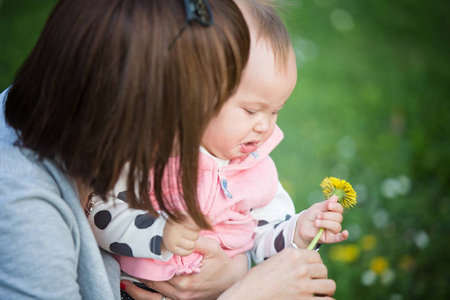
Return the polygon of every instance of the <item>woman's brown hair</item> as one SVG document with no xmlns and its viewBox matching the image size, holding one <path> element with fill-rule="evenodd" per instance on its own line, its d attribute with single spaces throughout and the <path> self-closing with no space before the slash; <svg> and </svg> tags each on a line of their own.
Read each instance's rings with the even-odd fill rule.
<svg viewBox="0 0 450 300">
<path fill-rule="evenodd" d="M 94 193 L 104 198 L 114 186 L 125 165 L 129 163 L 127 200 L 130 207 L 148 210 L 156 215 L 148 194 L 149 170 L 154 169 L 153 188 L 161 209 L 170 214 L 161 189 L 163 175 L 169 156 L 174 153 L 180 154 L 180 186 L 188 212 L 202 228 L 210 228 L 197 206 L 196 198 L 198 150 L 203 132 L 210 119 L 235 90 L 248 57 L 250 39 L 247 26 L 241 13 L 232 0 L 209 0 L 214 21 L 208 28 L 193 21 L 179 34 L 185 22 L 185 12 L 182 0 L 60 0 L 50 16 L 34 48 L 15 76 L 5 104 L 6 121 L 18 132 L 21 145 L 35 151 L 40 157 L 58 161 L 67 173 L 93 189 Z"/>
</svg>

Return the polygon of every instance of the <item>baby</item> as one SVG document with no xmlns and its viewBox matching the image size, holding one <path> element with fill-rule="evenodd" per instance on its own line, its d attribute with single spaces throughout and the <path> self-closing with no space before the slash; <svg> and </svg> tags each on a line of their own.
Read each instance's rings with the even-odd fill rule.
<svg viewBox="0 0 450 300">
<path fill-rule="evenodd" d="M 209 219 L 213 230 L 201 230 L 184 211 L 182 192 L 178 188 L 178 157 L 170 157 L 163 181 L 163 193 L 169 201 L 167 205 L 181 217 L 179 222 L 167 217 L 163 212 L 157 219 L 143 211 L 128 208 L 126 201 L 125 182 L 119 181 L 113 192 L 117 199 L 107 202 L 97 201 L 89 219 L 100 247 L 115 254 L 124 272 L 136 278 L 164 281 L 174 276 L 200 272 L 202 255 L 193 251 L 199 235 L 217 240 L 229 256 L 251 251 L 253 260 L 258 263 L 287 247 L 306 248 L 320 227 L 326 229 L 319 242 L 330 243 L 344 241 L 348 236 L 347 230 L 341 231 L 342 213 L 343 209 L 335 197 L 312 206 L 299 214 L 295 214 L 293 202 L 279 182 L 276 167 L 269 154 L 282 140 L 283 134 L 276 124 L 277 117 L 296 85 L 297 71 L 294 52 L 285 26 L 270 3 L 253 0 L 239 0 L 238 4 L 247 20 L 252 40 L 249 60 L 237 91 L 223 106 L 220 111 L 209 123 L 203 136 L 199 153 L 198 193 L 198 206 Z M 156 210 L 158 204 L 150 189 L 150 195 Z"/>
</svg>

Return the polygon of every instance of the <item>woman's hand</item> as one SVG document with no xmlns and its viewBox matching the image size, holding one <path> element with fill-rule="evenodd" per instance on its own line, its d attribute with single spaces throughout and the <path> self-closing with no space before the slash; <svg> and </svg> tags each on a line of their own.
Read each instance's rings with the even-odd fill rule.
<svg viewBox="0 0 450 300">
<path fill-rule="evenodd" d="M 191 275 L 176 276 L 169 280 L 164 282 L 141 280 L 142 283 L 168 297 L 167 299 L 216 299 L 227 289 L 244 276 L 247 271 L 248 263 L 247 258 L 245 254 L 240 254 L 230 259 L 222 249 L 217 241 L 203 237 L 199 237 L 195 251 L 203 254 L 202 264 L 200 273 Z M 122 281 L 126 286 L 126 292 L 136 300 L 146 300 L 161 299 L 161 295 L 153 293 L 143 290 L 127 281 Z"/>
<path fill-rule="evenodd" d="M 141 288 L 135 285 L 131 282 L 127 280 L 122 280 L 120 286 L 121 284 L 121 289 L 125 290 L 129 296 L 136 300 L 159 300 L 163 299 L 168 300 L 172 300 L 174 299 L 168 297 L 164 298 L 162 294 L 151 292 Z"/>
<path fill-rule="evenodd" d="M 302 300 L 319 298 L 322 299 L 331 300 L 336 288 L 335 281 L 327 279 L 327 269 L 323 263 L 318 253 L 310 250 L 303 250 L 291 248 L 287 248 L 250 270 L 242 279 L 220 296 L 219 300 L 238 299 L 256 299 L 260 300 L 269 299 L 298 299 Z"/>
</svg>

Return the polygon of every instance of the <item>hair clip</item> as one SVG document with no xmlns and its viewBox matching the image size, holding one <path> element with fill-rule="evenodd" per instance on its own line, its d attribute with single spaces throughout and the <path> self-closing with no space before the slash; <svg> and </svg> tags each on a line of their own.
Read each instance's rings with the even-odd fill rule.
<svg viewBox="0 0 450 300">
<path fill-rule="evenodd" d="M 184 0 L 184 4 L 186 12 L 186 22 L 189 23 L 193 21 L 197 21 L 204 26 L 209 26 L 213 23 L 213 19 L 210 6 L 207 0 Z"/>
<path fill-rule="evenodd" d="M 185 22 L 173 40 L 169 45 L 169 51 L 173 45 L 176 41 L 181 35 L 184 31 L 188 25 L 190 23 L 195 21 L 206 27 L 211 25 L 213 22 L 213 18 L 210 6 L 207 0 L 183 0 L 185 8 L 186 14 L 186 18 Z"/>
</svg>

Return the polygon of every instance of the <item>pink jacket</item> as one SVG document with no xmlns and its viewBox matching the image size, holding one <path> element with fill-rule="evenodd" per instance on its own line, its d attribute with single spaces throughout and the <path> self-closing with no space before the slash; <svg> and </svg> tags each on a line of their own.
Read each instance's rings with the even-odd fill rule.
<svg viewBox="0 0 450 300">
<path fill-rule="evenodd" d="M 201 231 L 200 235 L 217 240 L 230 257 L 247 251 L 253 247 L 253 234 L 256 224 L 250 213 L 251 209 L 265 206 L 273 199 L 277 190 L 278 178 L 276 167 L 269 154 L 281 141 L 283 137 L 282 132 L 277 126 L 269 139 L 254 152 L 243 159 L 233 160 L 225 167 L 219 168 L 213 158 L 201 153 L 199 157 L 198 198 L 200 209 L 206 215 L 211 216 L 214 221 L 213 226 L 213 231 Z M 175 255 L 169 260 L 165 262 L 148 258 L 131 257 L 115 255 L 120 264 L 122 270 L 135 277 L 151 280 L 164 281 L 169 279 L 176 275 L 198 273 L 202 258 L 201 253 L 193 253 L 188 256 L 182 257 Z M 184 209 L 180 200 L 181 196 L 176 188 L 176 172 L 168 172 L 172 177 L 166 176 L 163 180 L 163 193 L 173 198 L 175 209 Z M 170 159 L 167 167 L 176 170 L 178 159 Z M 156 209 L 158 206 L 151 190 L 150 194 Z"/>
</svg>

